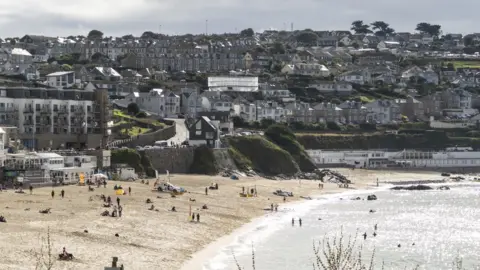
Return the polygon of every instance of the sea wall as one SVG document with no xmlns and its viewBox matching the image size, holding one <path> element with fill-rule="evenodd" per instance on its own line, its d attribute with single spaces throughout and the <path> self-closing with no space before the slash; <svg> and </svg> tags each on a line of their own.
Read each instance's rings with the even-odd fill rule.
<svg viewBox="0 0 480 270">
<path fill-rule="evenodd" d="M 159 172 L 159 174 L 165 174 L 167 169 L 171 173 L 179 173 L 184 174 L 189 173 L 193 161 L 194 155 L 194 147 L 181 147 L 179 148 L 150 149 L 143 150 L 145 154 L 149 159 L 153 168 Z"/>
</svg>

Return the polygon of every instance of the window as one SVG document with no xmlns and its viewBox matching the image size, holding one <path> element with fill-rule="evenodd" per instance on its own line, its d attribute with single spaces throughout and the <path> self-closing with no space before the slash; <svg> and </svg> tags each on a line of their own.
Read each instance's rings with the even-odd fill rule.
<svg viewBox="0 0 480 270">
<path fill-rule="evenodd" d="M 38 111 L 41 109 L 41 105 L 39 104 L 35 104 L 35 108 L 37 112 Z"/>
<path fill-rule="evenodd" d="M 74 112 L 75 108 L 74 104 L 73 106 L 72 104 L 70 107 L 70 112 Z"/>
<path fill-rule="evenodd" d="M 214 137 L 214 133 L 212 132 L 206 132 L 205 137 L 207 139 L 213 139 Z"/>
</svg>

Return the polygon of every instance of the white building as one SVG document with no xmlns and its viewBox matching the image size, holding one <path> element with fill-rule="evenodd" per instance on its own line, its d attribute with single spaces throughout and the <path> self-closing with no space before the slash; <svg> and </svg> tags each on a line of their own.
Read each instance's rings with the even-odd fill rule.
<svg viewBox="0 0 480 270">
<path fill-rule="evenodd" d="M 353 90 L 353 88 L 351 84 L 347 82 L 341 82 L 326 81 L 322 82 L 317 82 L 308 86 L 311 88 L 313 88 L 317 89 L 320 93 L 327 94 L 331 94 L 335 93 L 341 95 L 350 95 Z"/>
<path fill-rule="evenodd" d="M 75 72 L 73 71 L 67 71 L 63 72 L 56 72 L 46 75 L 47 80 L 46 83 L 48 86 L 57 88 L 58 89 L 63 89 L 72 87 L 76 82 L 75 77 Z"/>
<path fill-rule="evenodd" d="M 125 99 L 115 100 L 114 103 L 119 106 L 123 108 L 127 108 L 130 103 L 135 103 L 139 106 L 140 110 L 163 117 L 170 117 L 177 116 L 180 112 L 180 97 L 172 92 L 167 91 L 167 92 L 162 89 L 152 89 L 147 93 L 143 93 L 135 92 L 130 94 L 125 97 Z"/>
<path fill-rule="evenodd" d="M 49 152 L 24 152 L 26 153 L 6 154 L 4 164 L 6 175 L 6 183 L 16 181 L 21 182 L 25 185 L 43 185 L 47 183 L 76 183 L 82 178 L 86 181 L 91 178 L 95 170 L 97 161 L 95 156 L 88 156 L 79 154 L 68 156 L 63 156 L 57 153 Z"/>
<path fill-rule="evenodd" d="M 251 92 L 258 91 L 259 88 L 258 77 L 247 77 L 233 76 L 231 77 L 208 77 L 208 87 L 210 91 L 228 91 L 247 92 Z"/>
<path fill-rule="evenodd" d="M 295 64 L 290 64 L 283 67 L 281 71 L 283 74 L 294 75 L 312 76 L 315 77 L 326 77 L 330 76 L 330 71 L 323 65 L 316 63 L 297 63 Z"/>
<path fill-rule="evenodd" d="M 442 167 L 451 168 L 455 168 L 480 167 L 480 152 L 476 151 L 451 151 L 447 150 L 443 151 L 422 151 L 408 150 L 392 152 L 379 150 L 334 151 L 312 150 L 306 150 L 309 155 L 316 164 L 324 166 L 347 165 L 358 167 L 369 168 L 389 167 L 436 168 Z"/>
</svg>

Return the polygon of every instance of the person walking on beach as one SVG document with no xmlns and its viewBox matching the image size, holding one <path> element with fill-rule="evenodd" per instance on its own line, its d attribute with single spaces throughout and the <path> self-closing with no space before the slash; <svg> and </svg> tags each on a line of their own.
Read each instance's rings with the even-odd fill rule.
<svg viewBox="0 0 480 270">
<path fill-rule="evenodd" d="M 119 205 L 118 208 L 118 214 L 120 218 L 122 216 L 122 212 L 123 210 L 122 206 Z"/>
<path fill-rule="evenodd" d="M 374 229 L 376 232 L 377 228 L 377 224 L 374 225 Z"/>
<path fill-rule="evenodd" d="M 271 205 L 271 210 L 273 213 L 274 207 L 273 202 Z"/>
<path fill-rule="evenodd" d="M 196 215 L 197 222 L 200 222 L 200 215 L 198 212 Z"/>
<path fill-rule="evenodd" d="M 283 197 L 283 202 L 286 202 L 286 196 Z"/>
<path fill-rule="evenodd" d="M 52 189 L 51 194 L 52 200 L 54 198 L 55 194 L 54 189 L 53 191 Z"/>
<path fill-rule="evenodd" d="M 103 181 L 104 188 L 106 188 L 106 185 L 107 183 L 105 178 Z"/>
<path fill-rule="evenodd" d="M 208 195 L 208 187 L 205 187 L 205 195 Z"/>
<path fill-rule="evenodd" d="M 299 225 L 301 228 L 302 224 L 302 220 L 303 219 L 299 218 Z"/>
<path fill-rule="evenodd" d="M 192 213 L 191 221 L 193 221 L 191 222 L 195 221 L 195 213 Z"/>
<path fill-rule="evenodd" d="M 363 235 L 364 239 L 365 241 L 367 237 L 367 234 L 366 231 Z"/>
<path fill-rule="evenodd" d="M 110 206 L 111 202 L 111 198 L 109 195 L 107 198 L 107 202 Z"/>
<path fill-rule="evenodd" d="M 131 190 L 132 190 L 130 186 L 128 189 L 129 196 L 130 194 L 131 196 Z"/>
<path fill-rule="evenodd" d="M 120 198 L 118 196 L 116 200 L 117 200 L 117 205 L 120 206 Z"/>
<path fill-rule="evenodd" d="M 295 224 L 294 218 L 292 218 L 292 226 L 296 225 Z"/>
<path fill-rule="evenodd" d="M 31 184 L 29 187 L 30 193 L 31 196 L 33 192 L 33 187 Z"/>
<path fill-rule="evenodd" d="M 61 193 L 61 197 L 64 198 L 65 192 L 62 188 Z"/>
</svg>

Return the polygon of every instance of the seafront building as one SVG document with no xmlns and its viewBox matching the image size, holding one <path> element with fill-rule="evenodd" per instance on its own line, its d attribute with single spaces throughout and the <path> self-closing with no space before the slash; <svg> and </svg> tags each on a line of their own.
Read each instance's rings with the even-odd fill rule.
<svg viewBox="0 0 480 270">
<path fill-rule="evenodd" d="M 110 167 L 110 162 L 108 154 L 109 151 L 96 151 L 100 153 L 104 156 L 98 156 L 83 152 L 70 151 L 30 152 L 8 153 L 2 155 L 3 175 L 2 180 L 4 185 L 23 184 L 23 186 L 38 186 L 56 184 L 73 184 L 91 179 L 94 173 L 100 168 Z M 100 164 L 104 164 L 99 166 L 98 158 L 102 159 Z"/>
<path fill-rule="evenodd" d="M 337 166 L 353 166 L 359 168 L 378 168 L 401 167 L 424 168 L 463 168 L 480 167 L 480 151 L 473 151 L 468 147 L 462 148 L 448 148 L 443 151 L 427 151 L 407 150 L 399 151 L 377 150 L 330 151 L 318 150 L 306 150 L 309 155 L 312 159 L 319 167 Z"/>
<path fill-rule="evenodd" d="M 108 104 L 108 94 L 106 90 L 89 88 L 83 89 L 61 89 L 26 87 L 0 87 L 0 126 L 5 127 L 17 127 L 17 139 L 26 147 L 30 149 L 38 149 L 49 148 L 53 149 L 74 147 L 81 148 L 94 148 L 106 145 L 110 130 L 108 126 L 110 119 L 110 112 Z"/>
</svg>

